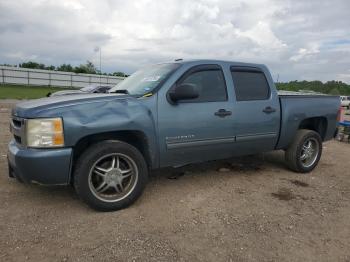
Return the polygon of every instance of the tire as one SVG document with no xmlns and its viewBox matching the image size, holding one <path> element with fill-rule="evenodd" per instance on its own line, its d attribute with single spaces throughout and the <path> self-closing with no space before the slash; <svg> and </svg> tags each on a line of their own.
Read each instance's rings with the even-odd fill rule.
<svg viewBox="0 0 350 262">
<path fill-rule="evenodd" d="M 301 129 L 297 131 L 297 133 L 293 141 L 286 151 L 285 153 L 285 157 L 288 167 L 292 170 L 296 172 L 302 173 L 306 173 L 312 171 L 317 165 L 319 161 L 322 154 L 322 140 L 320 136 L 317 132 L 311 130 Z M 309 145 L 308 141 L 315 146 L 314 150 L 309 150 L 309 147 L 314 147 Z M 305 156 L 310 156 L 309 159 Z M 310 153 L 313 151 L 315 153 Z"/>
<path fill-rule="evenodd" d="M 101 211 L 116 211 L 128 207 L 140 197 L 147 183 L 148 177 L 148 168 L 145 160 L 141 153 L 134 147 L 124 142 L 118 141 L 107 140 L 92 145 L 79 157 L 74 173 L 74 187 L 80 199 L 84 201 L 87 205 L 96 210 Z"/>
</svg>

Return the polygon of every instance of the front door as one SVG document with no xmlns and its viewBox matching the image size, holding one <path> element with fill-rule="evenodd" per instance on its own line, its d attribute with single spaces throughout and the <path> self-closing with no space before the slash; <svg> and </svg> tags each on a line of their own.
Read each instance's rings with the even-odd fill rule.
<svg viewBox="0 0 350 262">
<path fill-rule="evenodd" d="M 182 165 L 193 162 L 199 162 L 214 159 L 229 157 L 232 145 L 235 141 L 232 117 L 232 103 L 229 102 L 225 78 L 222 69 L 219 65 L 203 65 L 193 67 L 186 72 L 175 84 L 177 85 L 186 83 L 195 84 L 199 92 L 199 97 L 195 99 L 180 101 L 174 105 L 162 97 L 158 99 L 158 121 L 160 148 L 160 162 L 161 166 L 175 165 Z"/>
</svg>

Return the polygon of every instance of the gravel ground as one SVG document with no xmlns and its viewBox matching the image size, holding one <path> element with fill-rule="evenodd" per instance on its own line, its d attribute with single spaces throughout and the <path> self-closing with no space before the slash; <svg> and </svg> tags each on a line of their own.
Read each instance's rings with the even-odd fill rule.
<svg viewBox="0 0 350 262">
<path fill-rule="evenodd" d="M 296 174 L 287 170 L 283 162 L 283 152 L 275 152 L 235 159 L 192 165 L 180 170 L 166 169 L 154 172 L 142 197 L 131 207 L 121 211 L 109 213 L 98 213 L 88 208 L 78 200 L 72 188 L 68 187 L 48 187 L 21 184 L 7 176 L 6 150 L 10 135 L 8 131 L 10 109 L 11 103 L 0 103 L 0 261 L 219 261 L 350 261 L 350 175 L 349 168 L 350 144 L 333 141 L 324 144 L 324 153 L 319 165 L 313 172 L 307 175 Z"/>
</svg>

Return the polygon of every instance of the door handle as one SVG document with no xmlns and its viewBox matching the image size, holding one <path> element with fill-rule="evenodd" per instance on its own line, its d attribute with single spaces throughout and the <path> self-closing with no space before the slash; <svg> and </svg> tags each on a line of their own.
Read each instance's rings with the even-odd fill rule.
<svg viewBox="0 0 350 262">
<path fill-rule="evenodd" d="M 215 115 L 221 117 L 225 117 L 233 114 L 232 113 L 231 111 L 228 111 L 224 109 L 219 109 L 218 111 L 214 113 Z"/>
<path fill-rule="evenodd" d="M 276 109 L 269 106 L 266 106 L 268 107 L 264 107 L 266 108 L 262 110 L 264 113 L 269 114 L 277 111 L 276 110 Z"/>
</svg>

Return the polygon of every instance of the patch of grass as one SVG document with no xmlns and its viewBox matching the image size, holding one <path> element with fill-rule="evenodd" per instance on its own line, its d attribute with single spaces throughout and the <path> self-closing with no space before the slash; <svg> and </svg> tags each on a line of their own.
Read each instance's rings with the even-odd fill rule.
<svg viewBox="0 0 350 262">
<path fill-rule="evenodd" d="M 50 92 L 54 92 L 62 90 L 70 89 L 74 89 L 72 88 L 48 87 L 49 86 L 38 86 L 18 85 L 14 85 L 0 84 L 0 99 L 33 99 L 45 97 Z"/>
</svg>

